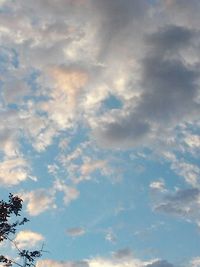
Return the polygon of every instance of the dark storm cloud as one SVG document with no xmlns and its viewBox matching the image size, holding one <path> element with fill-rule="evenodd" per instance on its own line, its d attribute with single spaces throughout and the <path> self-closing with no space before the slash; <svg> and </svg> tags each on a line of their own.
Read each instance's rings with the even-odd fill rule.
<svg viewBox="0 0 200 267">
<path fill-rule="evenodd" d="M 155 55 L 152 57 L 148 57 L 144 59 L 143 64 L 142 86 L 145 88 L 141 100 L 137 109 L 138 115 L 143 116 L 151 120 L 162 122 L 177 122 L 177 119 L 181 119 L 185 115 L 199 110 L 199 105 L 195 103 L 195 99 L 197 95 L 197 88 L 195 83 L 198 76 L 198 72 L 194 69 L 189 67 L 181 61 L 177 60 L 171 60 L 162 58 L 159 56 Z"/>
<path fill-rule="evenodd" d="M 163 27 L 162 27 L 156 32 L 148 36 L 147 36 L 146 40 L 147 44 L 152 45 L 152 46 L 155 51 L 155 53 L 169 51 L 173 53 L 177 49 L 185 47 L 190 44 L 191 40 L 195 37 L 195 31 L 192 31 L 192 30 L 182 26 L 172 25 L 168 25 Z"/>
<path fill-rule="evenodd" d="M 146 39 L 146 43 L 149 47 L 145 54 L 144 58 L 140 61 L 141 69 L 141 78 L 140 83 L 141 93 L 139 98 L 135 99 L 134 108 L 130 108 L 117 115 L 111 123 L 105 123 L 100 130 L 100 135 L 103 140 L 109 139 L 110 145 L 117 145 L 121 147 L 125 146 L 134 145 L 141 142 L 145 137 L 147 142 L 148 137 L 153 138 L 158 134 L 160 135 L 165 129 L 171 129 L 176 126 L 181 122 L 197 118 L 200 111 L 200 105 L 196 100 L 199 93 L 199 86 L 196 84 L 199 77 L 199 72 L 197 66 L 192 66 L 186 63 L 179 54 L 181 48 L 188 45 L 196 33 L 185 28 L 171 25 L 161 29 L 154 33 Z"/>
<path fill-rule="evenodd" d="M 104 145 L 104 143 L 109 146 L 114 146 L 118 144 L 118 142 L 120 142 L 120 146 L 127 146 L 131 139 L 132 144 L 133 143 L 140 143 L 146 136 L 150 131 L 150 126 L 148 123 L 141 121 L 131 114 L 130 117 L 120 117 L 119 120 L 109 124 L 105 124 L 101 130 L 100 133 L 96 132 L 97 136 Z M 106 137 L 106 138 L 102 140 L 102 136 Z"/>
</svg>

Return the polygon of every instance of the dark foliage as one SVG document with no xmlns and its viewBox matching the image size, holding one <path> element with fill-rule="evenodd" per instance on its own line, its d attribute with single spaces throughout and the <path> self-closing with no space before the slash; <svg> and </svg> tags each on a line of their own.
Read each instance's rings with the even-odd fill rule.
<svg viewBox="0 0 200 267">
<path fill-rule="evenodd" d="M 20 217 L 21 215 L 20 213 L 22 209 L 22 204 L 23 200 L 17 196 L 15 196 L 11 194 L 9 194 L 9 198 L 7 202 L 2 200 L 1 202 L 0 200 L 0 242 L 2 242 L 6 240 L 9 240 L 14 245 L 17 250 L 19 258 L 20 258 L 21 262 L 15 262 L 14 260 L 4 256 L 5 255 L 0 255 L 0 263 L 3 263 L 3 266 L 7 267 L 16 265 L 22 267 L 28 267 L 35 266 L 35 260 L 40 257 L 41 257 L 42 253 L 42 249 L 33 251 L 27 250 L 20 250 L 17 246 L 17 245 L 12 238 L 12 235 L 15 235 L 16 232 L 18 227 L 19 226 L 23 225 L 29 221 L 26 217 L 20 220 L 13 220 L 17 218 L 15 217 Z"/>
</svg>

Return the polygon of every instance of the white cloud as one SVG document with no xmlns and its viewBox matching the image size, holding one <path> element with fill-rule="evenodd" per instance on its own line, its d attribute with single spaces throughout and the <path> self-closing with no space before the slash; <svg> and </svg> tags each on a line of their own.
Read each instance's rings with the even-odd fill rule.
<svg viewBox="0 0 200 267">
<path fill-rule="evenodd" d="M 187 145 L 191 148 L 200 148 L 200 136 L 198 135 L 188 135 L 190 136 L 186 136 L 185 140 L 184 140 Z"/>
<path fill-rule="evenodd" d="M 79 192 L 76 188 L 66 185 L 63 181 L 59 180 L 56 180 L 54 184 L 54 190 L 59 191 L 64 193 L 63 202 L 64 200 L 65 205 L 68 205 L 71 201 L 76 200 L 79 196 Z"/>
<path fill-rule="evenodd" d="M 52 210 L 57 208 L 56 201 L 56 196 L 57 192 L 61 192 L 64 194 L 63 201 L 65 205 L 69 205 L 72 201 L 76 200 L 79 196 L 79 191 L 74 187 L 68 185 L 63 181 L 58 179 L 53 182 L 52 187 L 46 189 L 42 188 L 27 192 L 23 192 L 19 194 L 21 198 L 25 201 L 26 205 L 27 212 L 32 216 L 37 216 L 42 213 L 46 211 Z"/>
<path fill-rule="evenodd" d="M 133 257 L 123 257 L 119 259 L 113 258 L 102 258 L 98 257 L 96 258 L 92 258 L 88 260 L 86 260 L 82 262 L 61 262 L 50 260 L 44 260 L 38 261 L 37 265 L 35 266 L 39 267 L 43 267 L 45 266 L 52 267 L 50 266 L 59 267 L 152 267 L 174 267 L 174 265 L 164 260 L 154 259 L 156 260 L 147 261 L 143 261 Z"/>
<path fill-rule="evenodd" d="M 81 174 L 85 176 L 86 175 L 88 175 L 93 172 L 97 170 L 100 170 L 104 168 L 106 164 L 106 162 L 102 160 L 102 161 L 100 160 L 98 161 L 93 161 L 95 162 L 91 161 L 87 162 L 87 161 L 83 163 L 83 165 L 81 167 Z"/>
<path fill-rule="evenodd" d="M 148 261 L 143 261 L 139 259 L 132 257 L 123 257 L 118 259 L 114 258 L 110 259 L 100 258 L 90 259 L 92 260 L 88 261 L 89 265 L 89 267 L 129 267 L 151 267 L 149 266 L 156 267 L 173 267 L 174 265 L 167 262 L 168 261 L 156 259 Z"/>
<path fill-rule="evenodd" d="M 191 267 L 200 267 L 200 257 L 195 257 L 197 258 L 192 259 L 191 263 Z"/>
<path fill-rule="evenodd" d="M 200 169 L 197 165 L 183 161 L 184 160 L 180 161 L 177 160 L 172 163 L 171 168 L 174 172 L 183 177 L 184 177 L 186 182 L 191 185 L 195 187 L 196 186 L 198 186 L 199 182 Z"/>
<path fill-rule="evenodd" d="M 106 234 L 105 236 L 105 240 L 111 243 L 116 243 L 117 239 L 116 235 L 112 232 L 114 231 L 109 230 Z"/>
<path fill-rule="evenodd" d="M 121 261 L 115 261 L 103 259 L 98 258 L 100 259 L 95 259 L 90 261 L 89 264 L 90 267 L 140 267 L 142 266 L 140 261 L 138 260 L 133 260 L 123 261 L 125 262 Z"/>
<path fill-rule="evenodd" d="M 49 70 L 49 76 L 52 77 L 52 82 L 54 86 L 49 96 L 51 100 L 41 103 L 40 108 L 43 112 L 46 112 L 51 123 L 55 124 L 56 131 L 72 127 L 72 122 L 77 111 L 77 106 L 80 101 L 81 95 L 83 94 L 83 90 L 88 80 L 88 76 L 87 72 L 79 68 L 73 67 L 62 66 L 58 67 L 55 67 Z"/>
<path fill-rule="evenodd" d="M 44 237 L 40 234 L 32 231 L 26 230 L 22 231 L 20 231 L 16 236 L 14 240 L 14 241 L 19 249 L 32 248 L 38 246 L 43 240 L 44 242 Z"/>
<path fill-rule="evenodd" d="M 162 180 L 157 180 L 159 181 L 154 181 L 150 183 L 150 188 L 154 190 L 157 190 L 163 192 L 161 191 L 165 191 L 165 182 Z"/>
<path fill-rule="evenodd" d="M 24 193 L 21 193 L 20 196 L 26 203 L 27 201 L 27 212 L 32 216 L 36 216 L 45 211 L 50 209 L 54 209 L 56 207 L 54 202 L 55 200 L 54 192 L 50 190 L 46 189 L 37 189 L 37 190 Z"/>
<path fill-rule="evenodd" d="M 25 180 L 32 177 L 29 174 L 29 166 L 27 162 L 24 158 L 20 157 L 15 157 L 17 158 L 11 158 L 5 159 L 0 162 L 0 183 L 3 185 L 7 186 L 11 186 L 16 185 Z"/>
</svg>

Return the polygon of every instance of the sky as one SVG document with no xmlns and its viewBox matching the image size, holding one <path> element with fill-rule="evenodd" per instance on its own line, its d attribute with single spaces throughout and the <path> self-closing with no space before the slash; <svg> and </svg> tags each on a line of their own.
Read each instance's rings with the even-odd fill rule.
<svg viewBox="0 0 200 267">
<path fill-rule="evenodd" d="M 39 249 L 44 242 L 44 256 L 37 262 L 36 267 L 200 267 L 200 261 L 200 106 L 200 0 L 12 0 L 0 0 L 0 199 L 7 199 L 9 192 L 19 195 L 23 200 L 23 214 L 31 220 L 20 229 L 14 239 L 19 248 Z M 9 243 L 1 244 L 1 252 L 16 257 L 15 250 Z"/>
</svg>

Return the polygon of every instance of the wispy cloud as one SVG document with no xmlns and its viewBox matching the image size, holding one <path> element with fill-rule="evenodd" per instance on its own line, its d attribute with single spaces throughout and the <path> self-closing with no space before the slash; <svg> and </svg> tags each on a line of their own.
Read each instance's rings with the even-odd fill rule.
<svg viewBox="0 0 200 267">
<path fill-rule="evenodd" d="M 72 228 L 68 228 L 66 231 L 67 235 L 71 236 L 72 237 L 78 237 L 84 235 L 86 232 L 84 228 L 78 227 L 74 227 Z"/>
</svg>

